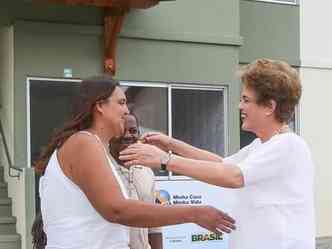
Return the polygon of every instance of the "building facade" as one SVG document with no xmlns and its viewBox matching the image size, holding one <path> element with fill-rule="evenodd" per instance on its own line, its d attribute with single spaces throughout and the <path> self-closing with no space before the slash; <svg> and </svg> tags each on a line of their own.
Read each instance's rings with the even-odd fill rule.
<svg viewBox="0 0 332 249">
<path fill-rule="evenodd" d="M 329 222 L 332 205 L 332 195 L 328 193 L 332 171 L 329 167 L 328 154 L 329 137 L 327 130 L 329 123 L 328 107 L 329 81 L 332 76 L 332 37 L 328 35 L 324 23 L 331 19 L 328 13 L 330 4 L 320 0 L 321 4 L 316 1 L 304 0 L 300 3 L 294 1 L 212 0 L 208 1 L 194 0 L 177 0 L 162 3 L 148 10 L 133 10 L 127 17 L 119 37 L 117 50 L 118 68 L 116 77 L 127 87 L 138 105 L 137 113 L 153 112 L 157 120 L 145 123 L 145 127 L 153 127 L 224 155 L 236 151 L 247 137 L 241 133 L 238 106 L 240 91 L 240 83 L 236 76 L 238 67 L 261 57 L 284 60 L 298 68 L 302 76 L 304 92 L 296 120 L 298 131 L 308 142 L 312 149 L 317 169 L 316 191 L 317 229 L 317 238 L 322 238 L 321 243 L 327 246 L 332 233 Z M 5 0 L 0 8 L 0 118 L 14 165 L 21 168 L 22 172 L 11 169 L 11 174 L 20 174 L 20 178 L 8 176 L 8 165 L 4 152 L 0 159 L 2 170 L 0 205 L 0 248 L 30 249 L 31 245 L 30 230 L 37 206 L 35 191 L 36 181 L 31 163 L 40 147 L 45 141 L 44 128 L 50 124 L 59 125 L 61 113 L 46 108 L 66 109 L 69 94 L 61 90 L 54 82 L 58 81 L 68 90 L 78 79 L 103 73 L 103 10 L 94 7 L 70 6 L 34 3 L 30 0 Z M 198 112 L 212 122 L 220 121 L 222 125 L 214 128 L 220 135 L 221 144 L 193 136 L 195 128 L 184 133 L 183 123 L 202 125 L 200 121 L 194 121 Z M 51 90 L 40 95 L 45 85 L 51 84 Z M 189 113 L 184 122 L 175 122 L 183 117 L 182 113 Z M 194 97 L 198 90 L 206 97 Z M 207 131 L 211 128 L 208 123 L 203 125 Z M 202 103 L 193 108 L 194 103 Z M 148 116 L 143 120 L 150 120 Z M 206 137 L 212 135 L 207 132 Z M 191 97 L 186 97 L 189 92 Z"/>
</svg>

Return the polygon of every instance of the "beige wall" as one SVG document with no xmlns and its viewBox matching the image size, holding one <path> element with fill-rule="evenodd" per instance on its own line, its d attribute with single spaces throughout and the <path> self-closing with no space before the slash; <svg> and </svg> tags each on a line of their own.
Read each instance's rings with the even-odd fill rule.
<svg viewBox="0 0 332 249">
<path fill-rule="evenodd" d="M 317 225 L 317 236 L 332 236 L 331 222 L 332 218 L 331 212 L 332 208 L 332 169 L 331 165 L 330 152 L 332 137 L 330 130 L 332 121 L 330 103 L 332 88 L 332 33 L 327 30 L 328 24 L 332 22 L 332 17 L 330 12 L 332 8 L 332 2 L 323 0 L 301 0 L 301 41 L 300 45 L 301 49 L 301 66 L 300 71 L 304 89 L 301 104 L 301 118 L 300 116 L 301 133 L 311 147 L 314 161 L 316 165 L 316 203 Z"/>
<path fill-rule="evenodd" d="M 328 68 L 332 69 L 332 34 L 329 30 L 329 26 L 332 21 L 331 11 L 332 7 L 332 2 L 324 0 L 302 0 L 301 3 L 300 19 L 301 19 L 300 31 L 301 41 L 300 48 L 302 66 Z"/>
<path fill-rule="evenodd" d="M 316 168 L 316 200 L 317 234 L 319 236 L 332 236 L 331 224 L 332 214 L 331 216 L 332 204 L 332 185 L 331 181 L 332 177 L 331 152 L 331 146 L 332 136 L 330 132 L 332 120 L 331 113 L 331 104 L 330 102 L 332 90 L 332 70 L 328 69 L 301 68 L 301 72 L 302 82 L 304 90 L 301 105 L 301 118 L 300 122 L 301 128 L 301 133 L 308 143 L 311 148 Z"/>
</svg>

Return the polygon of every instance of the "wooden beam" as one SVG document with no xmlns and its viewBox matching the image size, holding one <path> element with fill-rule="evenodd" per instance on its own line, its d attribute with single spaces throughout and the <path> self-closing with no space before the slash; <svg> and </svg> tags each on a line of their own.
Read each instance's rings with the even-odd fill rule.
<svg viewBox="0 0 332 249">
<path fill-rule="evenodd" d="M 116 61 L 117 37 L 121 30 L 126 14 L 132 9 L 144 9 L 152 7 L 158 4 L 160 0 L 32 0 L 40 3 L 54 3 L 70 5 L 88 5 L 105 8 L 104 21 L 104 45 L 105 49 L 104 54 L 104 71 L 113 75 L 115 75 L 117 66 Z"/>
<path fill-rule="evenodd" d="M 117 66 L 116 59 L 117 37 L 121 30 L 126 14 L 129 10 L 116 10 L 109 8 L 105 8 L 104 25 L 104 45 L 105 49 L 104 54 L 104 71 L 113 75 L 115 75 Z"/>
</svg>

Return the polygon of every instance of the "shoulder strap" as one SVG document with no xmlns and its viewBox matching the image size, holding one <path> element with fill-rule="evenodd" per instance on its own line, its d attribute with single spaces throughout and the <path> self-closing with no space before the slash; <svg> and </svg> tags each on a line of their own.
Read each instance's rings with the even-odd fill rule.
<svg viewBox="0 0 332 249">
<path fill-rule="evenodd" d="M 113 174 L 115 177 L 120 187 L 120 189 L 123 195 L 126 199 L 129 199 L 129 197 L 126 189 L 123 182 L 114 166 L 112 162 L 104 145 L 101 140 L 97 135 L 90 132 L 83 130 L 85 131 L 80 131 L 77 133 L 82 133 L 95 137 L 102 146 L 104 150 L 107 161 L 112 170 Z"/>
</svg>

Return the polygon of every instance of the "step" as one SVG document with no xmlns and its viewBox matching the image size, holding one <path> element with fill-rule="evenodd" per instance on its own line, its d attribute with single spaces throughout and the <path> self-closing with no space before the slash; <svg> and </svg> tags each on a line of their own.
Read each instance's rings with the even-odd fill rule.
<svg viewBox="0 0 332 249">
<path fill-rule="evenodd" d="M 15 234 L 16 232 L 16 218 L 14 217 L 0 217 L 0 235 L 11 234 Z"/>
<path fill-rule="evenodd" d="M 0 235 L 0 248 L 3 249 L 20 249 L 21 247 L 21 238 L 19 234 L 13 234 L 9 235 Z"/>
<path fill-rule="evenodd" d="M 8 196 L 8 188 L 7 183 L 3 182 L 0 182 L 0 199 L 3 198 L 7 198 Z"/>
<path fill-rule="evenodd" d="M 0 201 L 0 217 L 6 217 L 11 216 L 11 211 L 12 207 L 11 205 L 12 203 L 10 198 L 1 198 Z"/>
<path fill-rule="evenodd" d="M 331 249 L 332 247 L 332 236 L 330 237 L 320 237 L 316 238 L 316 249 Z"/>
</svg>

